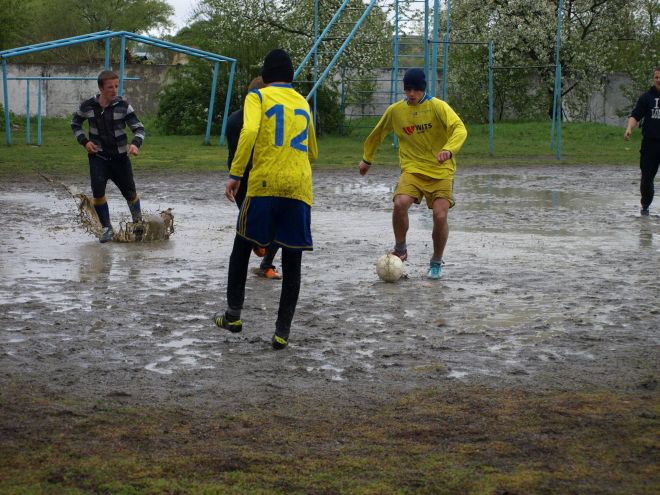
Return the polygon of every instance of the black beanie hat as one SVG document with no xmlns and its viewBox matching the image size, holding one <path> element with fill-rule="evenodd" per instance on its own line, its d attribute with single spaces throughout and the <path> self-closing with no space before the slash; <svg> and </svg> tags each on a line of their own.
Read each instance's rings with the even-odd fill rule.
<svg viewBox="0 0 660 495">
<path fill-rule="evenodd" d="M 426 79 L 424 71 L 420 69 L 416 68 L 411 68 L 404 73 L 403 82 L 404 90 L 409 89 L 424 91 L 426 88 Z"/>
<path fill-rule="evenodd" d="M 294 72 L 291 60 L 287 52 L 281 49 L 275 49 L 268 53 L 265 57 L 261 75 L 265 84 L 269 84 L 273 82 L 287 82 L 289 83 L 293 81 Z"/>
</svg>

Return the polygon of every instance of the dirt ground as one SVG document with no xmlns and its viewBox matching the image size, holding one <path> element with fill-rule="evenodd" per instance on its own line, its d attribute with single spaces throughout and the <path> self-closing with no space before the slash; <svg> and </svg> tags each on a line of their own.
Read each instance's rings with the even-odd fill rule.
<svg viewBox="0 0 660 495">
<path fill-rule="evenodd" d="M 50 396 L 202 410 L 263 408 L 285 396 L 294 405 L 297 397 L 311 408 L 316 403 L 364 411 L 417 390 L 438 387 L 454 391 L 474 386 L 507 392 L 593 392 L 642 394 L 657 407 L 660 313 L 660 205 L 646 218 L 638 216 L 638 171 L 635 167 L 593 166 L 460 169 L 455 185 L 457 205 L 450 212 L 450 232 L 443 280 L 431 282 L 424 277 L 431 253 L 431 217 L 425 206 L 410 209 L 408 278 L 389 285 L 375 275 L 375 260 L 392 247 L 390 198 L 398 171 L 374 166 L 366 178 L 354 171 L 315 171 L 315 203 L 311 214 L 315 251 L 303 255 L 303 283 L 288 350 L 274 352 L 270 346 L 281 283 L 249 275 L 243 334 L 225 334 L 211 324 L 212 313 L 223 308 L 228 263 L 237 210 L 223 198 L 225 174 L 153 175 L 135 174 L 144 209 L 155 212 L 172 207 L 176 230 L 167 242 L 101 244 L 79 227 L 74 200 L 39 178 L 3 179 L 0 183 L 0 388 L 38 392 Z M 108 186 L 112 221 L 128 216 L 128 210 L 116 187 Z M 58 179 L 88 192 L 87 176 Z"/>
</svg>

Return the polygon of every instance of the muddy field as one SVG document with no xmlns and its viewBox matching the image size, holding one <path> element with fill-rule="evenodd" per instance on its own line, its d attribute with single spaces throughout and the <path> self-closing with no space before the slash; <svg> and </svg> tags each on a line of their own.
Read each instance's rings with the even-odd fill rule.
<svg viewBox="0 0 660 495">
<path fill-rule="evenodd" d="M 316 171 L 312 222 L 315 250 L 303 255 L 303 283 L 288 350 L 275 352 L 270 346 L 281 283 L 249 275 L 243 335 L 224 334 L 211 323 L 212 313 L 223 308 L 228 262 L 237 210 L 223 198 L 225 175 L 135 175 L 144 209 L 155 212 L 172 207 L 176 230 L 167 242 L 100 244 L 77 224 L 75 201 L 42 179 L 3 179 L 0 188 L 0 344 L 0 386 L 36 390 L 48 396 L 182 407 L 199 410 L 259 408 L 283 397 L 364 409 L 413 391 L 437 386 L 449 390 L 478 386 L 500 391 L 644 393 L 657 406 L 660 312 L 660 203 L 648 218 L 638 216 L 638 170 L 634 167 L 544 167 L 461 169 L 455 185 L 457 205 L 450 213 L 450 232 L 443 280 L 429 282 L 424 276 L 431 253 L 431 217 L 425 206 L 410 209 L 408 278 L 390 285 L 377 279 L 374 261 L 392 246 L 390 197 L 398 171 L 375 167 L 364 179 L 355 172 Z M 109 186 L 108 195 L 113 223 L 129 213 L 116 187 Z M 58 178 L 87 192 L 87 177 Z"/>
</svg>

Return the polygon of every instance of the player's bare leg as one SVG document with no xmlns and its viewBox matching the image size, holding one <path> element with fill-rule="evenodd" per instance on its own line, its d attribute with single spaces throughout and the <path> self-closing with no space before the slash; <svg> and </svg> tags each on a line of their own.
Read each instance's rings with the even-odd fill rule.
<svg viewBox="0 0 660 495">
<path fill-rule="evenodd" d="M 394 197 L 394 205 L 392 215 L 392 221 L 395 240 L 395 249 L 393 253 L 398 256 L 404 261 L 407 259 L 407 252 L 405 246 L 407 232 L 409 228 L 409 220 L 408 211 L 410 207 L 414 202 L 415 198 L 404 194 L 400 194 Z"/>
<path fill-rule="evenodd" d="M 434 280 L 440 279 L 442 276 L 443 256 L 448 237 L 449 228 L 448 227 L 448 212 L 450 205 L 449 201 L 445 199 L 439 198 L 434 201 L 432 205 L 433 219 L 433 230 L 432 234 L 433 246 L 433 255 L 430 262 L 429 270 L 427 274 L 427 278 Z"/>
<path fill-rule="evenodd" d="M 445 199 L 439 198 L 434 201 L 432 205 L 433 217 L 433 230 L 432 234 L 433 244 L 433 259 L 442 259 L 444 251 L 448 238 L 449 229 L 448 224 L 448 214 L 450 203 Z"/>
</svg>

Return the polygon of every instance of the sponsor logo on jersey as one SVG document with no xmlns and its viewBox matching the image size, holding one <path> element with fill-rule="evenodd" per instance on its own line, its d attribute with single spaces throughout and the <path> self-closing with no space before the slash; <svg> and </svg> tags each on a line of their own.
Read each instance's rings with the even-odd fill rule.
<svg viewBox="0 0 660 495">
<path fill-rule="evenodd" d="M 432 123 L 423 123 L 425 124 L 420 124 L 403 127 L 403 130 L 406 135 L 412 135 L 416 132 L 419 133 L 423 133 L 427 130 L 431 129 L 432 127 Z"/>
</svg>

